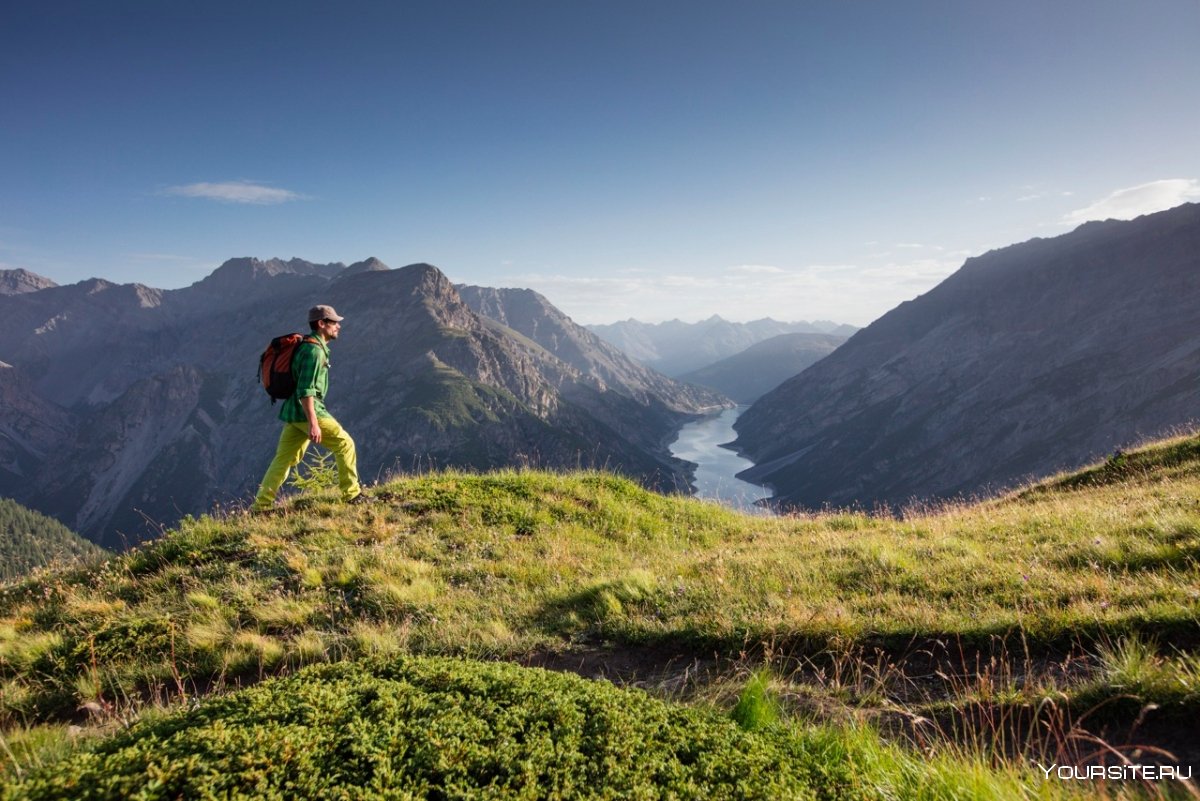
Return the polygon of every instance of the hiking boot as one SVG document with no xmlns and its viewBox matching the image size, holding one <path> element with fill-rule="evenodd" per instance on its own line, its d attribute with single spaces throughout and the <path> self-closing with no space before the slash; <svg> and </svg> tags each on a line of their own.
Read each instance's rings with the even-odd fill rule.
<svg viewBox="0 0 1200 801">
<path fill-rule="evenodd" d="M 251 515 L 258 517 L 265 517 L 278 516 L 283 514 L 283 509 L 278 506 L 271 506 L 273 507 L 261 508 L 251 508 L 249 511 Z"/>
<path fill-rule="evenodd" d="M 361 493 L 345 503 L 352 505 L 366 505 L 374 503 L 374 499 L 368 496 L 363 493 Z"/>
</svg>

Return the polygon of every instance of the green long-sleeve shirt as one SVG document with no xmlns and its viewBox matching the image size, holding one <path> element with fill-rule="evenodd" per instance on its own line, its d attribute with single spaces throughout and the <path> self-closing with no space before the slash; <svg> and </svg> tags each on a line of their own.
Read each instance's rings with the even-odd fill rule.
<svg viewBox="0 0 1200 801">
<path fill-rule="evenodd" d="M 316 343 L 306 340 L 296 347 L 292 360 L 291 369 L 296 381 L 296 391 L 283 403 L 278 417 L 285 422 L 307 422 L 307 417 L 299 399 L 306 397 L 314 397 L 314 408 L 319 419 L 331 417 L 324 405 L 324 399 L 328 390 L 329 356 L 328 346 L 320 336 L 313 335 Z"/>
</svg>

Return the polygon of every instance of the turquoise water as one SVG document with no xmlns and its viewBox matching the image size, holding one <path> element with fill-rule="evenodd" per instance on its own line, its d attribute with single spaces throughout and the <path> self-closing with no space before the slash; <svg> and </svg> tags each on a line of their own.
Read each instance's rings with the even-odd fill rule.
<svg viewBox="0 0 1200 801">
<path fill-rule="evenodd" d="M 734 474 L 753 465 L 751 461 L 738 455 L 733 451 L 719 446 L 736 438 L 732 425 L 747 406 L 725 410 L 718 415 L 702 419 L 685 425 L 670 448 L 674 456 L 697 464 L 695 483 L 697 487 L 696 497 L 713 500 L 739 510 L 767 513 L 763 508 L 754 506 L 754 501 L 771 496 L 769 490 L 736 478 Z"/>
</svg>

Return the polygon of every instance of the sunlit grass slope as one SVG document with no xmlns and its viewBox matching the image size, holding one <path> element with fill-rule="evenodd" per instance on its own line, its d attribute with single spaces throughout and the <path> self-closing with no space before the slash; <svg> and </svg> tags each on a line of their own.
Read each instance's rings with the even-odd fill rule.
<svg viewBox="0 0 1200 801">
<path fill-rule="evenodd" d="M 7 586 L 0 597 L 0 705 L 11 720 L 66 715 L 88 700 L 109 703 L 141 694 L 195 694 L 317 663 L 390 653 L 513 657 L 578 645 L 670 643 L 731 651 L 762 641 L 814 649 L 858 643 L 901 645 L 925 638 L 953 637 L 981 642 L 994 635 L 1020 635 L 1028 648 L 1132 634 L 1184 643 L 1196 641 L 1200 616 L 1200 464 L 1194 439 L 1157 444 L 1127 458 L 1139 466 L 1115 477 L 1100 469 L 1000 500 L 899 519 L 850 514 L 771 519 L 745 516 L 696 500 L 658 496 L 614 475 L 507 472 L 480 475 L 449 473 L 399 479 L 374 491 L 386 500 L 365 508 L 342 506 L 330 495 L 301 496 L 279 517 L 232 516 L 185 521 L 165 538 L 93 569 L 59 573 Z"/>
</svg>

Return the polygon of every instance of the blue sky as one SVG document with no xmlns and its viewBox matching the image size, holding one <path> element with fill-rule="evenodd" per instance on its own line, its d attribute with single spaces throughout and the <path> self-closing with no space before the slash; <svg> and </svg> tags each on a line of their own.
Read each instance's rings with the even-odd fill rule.
<svg viewBox="0 0 1200 801">
<path fill-rule="evenodd" d="M 419 260 L 437 264 L 455 281 L 536 288 L 582 323 L 705 317 L 823 319 L 862 324 L 936 284 L 971 255 L 1036 236 L 1055 236 L 1090 218 L 1126 217 L 1200 198 L 1200 3 L 1195 0 L 1008 2 L 512 2 L 465 0 L 419 3 L 48 2 L 6 3 L 0 33 L 0 267 L 24 267 L 65 284 L 92 276 L 169 288 L 197 281 L 230 256 L 352 262 L 373 255 L 396 267 Z"/>
</svg>

